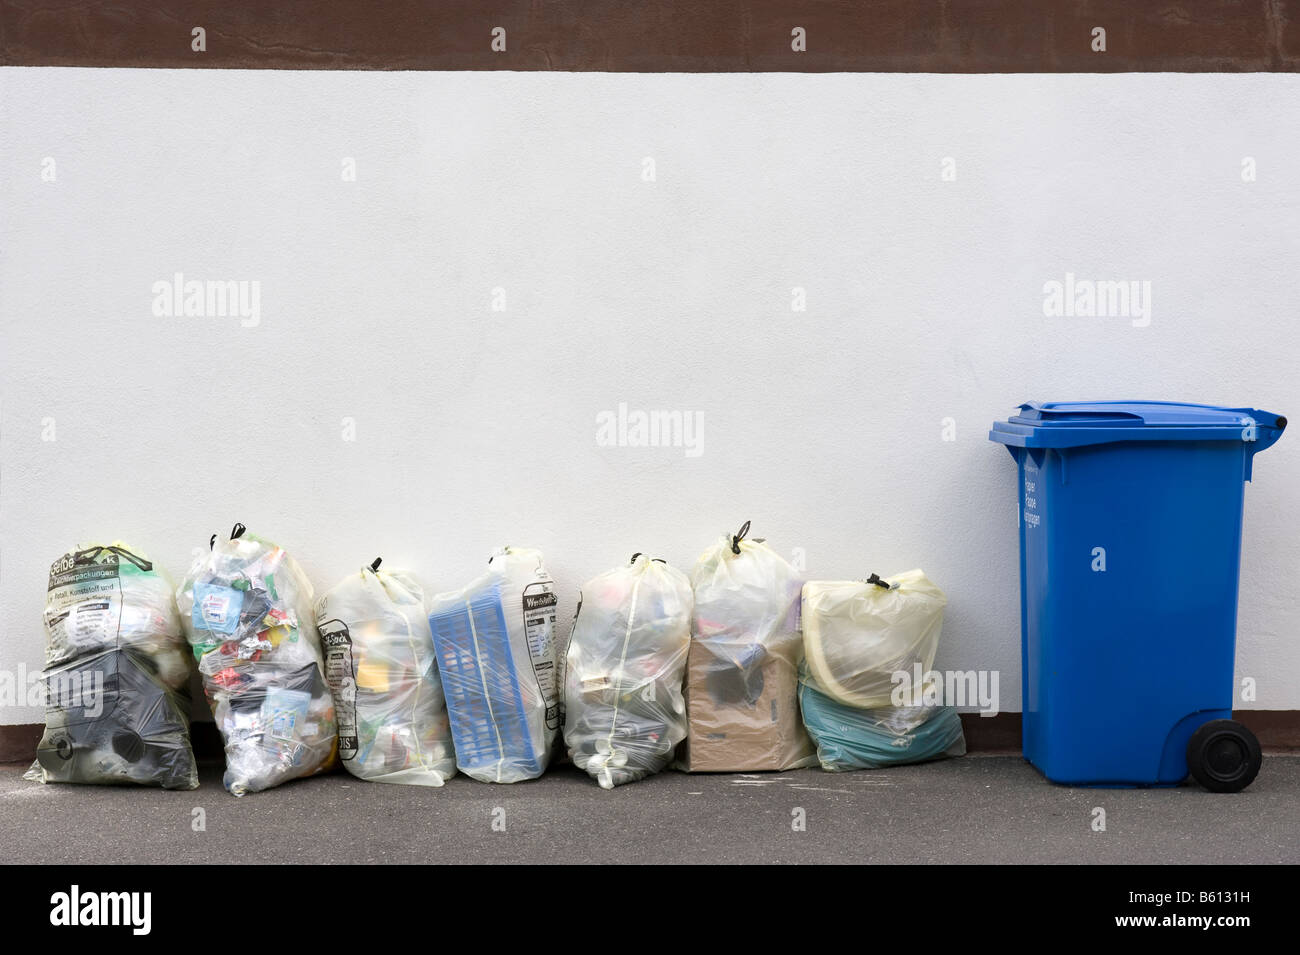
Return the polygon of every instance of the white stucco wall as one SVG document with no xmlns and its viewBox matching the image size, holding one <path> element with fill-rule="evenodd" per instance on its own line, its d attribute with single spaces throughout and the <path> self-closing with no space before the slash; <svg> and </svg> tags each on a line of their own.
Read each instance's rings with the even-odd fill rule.
<svg viewBox="0 0 1300 955">
<path fill-rule="evenodd" d="M 1012 459 L 985 434 L 1021 400 L 1147 397 L 1242 405 L 1299 415 L 1300 77 L 1275 75 L 1125 75 L 1101 76 L 418 74 L 0 69 L 0 671 L 39 667 L 47 565 L 77 541 L 120 536 L 182 575 L 191 551 L 238 520 L 291 549 L 320 589 L 375 556 L 417 570 L 433 590 L 464 584 L 501 542 L 540 547 L 570 599 L 582 581 L 643 549 L 687 568 L 707 543 L 746 519 L 787 556 L 801 550 L 810 576 L 839 577 L 923 567 L 950 595 L 940 666 L 1001 670 L 1003 708 L 1020 708 L 1015 485 Z M 1288 435 L 1257 459 L 1247 505 L 1237 670 L 1258 680 L 1257 708 L 1300 707 L 1300 536 L 1296 530 L 1300 443 Z M 154 284 L 185 278 L 260 282 L 260 319 L 154 315 Z M 1045 317 L 1043 286 L 1066 278 L 1150 282 L 1150 317 Z M 620 405 L 702 415 L 701 449 L 599 446 L 596 418 Z M 38 722 L 40 709 L 3 706 L 0 723 Z M 356 182 L 342 179 L 343 157 L 355 159 Z M 1243 182 L 1244 158 L 1253 157 L 1258 178 Z"/>
</svg>

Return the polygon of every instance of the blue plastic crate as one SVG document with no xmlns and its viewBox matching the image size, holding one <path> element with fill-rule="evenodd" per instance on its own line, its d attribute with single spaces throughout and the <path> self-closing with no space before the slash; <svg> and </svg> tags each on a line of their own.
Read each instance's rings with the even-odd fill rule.
<svg viewBox="0 0 1300 955">
<path fill-rule="evenodd" d="M 430 621 L 458 762 L 462 771 L 491 771 L 505 764 L 536 775 L 543 771 L 533 746 L 499 591 L 494 587 L 457 608 L 433 612 Z"/>
</svg>

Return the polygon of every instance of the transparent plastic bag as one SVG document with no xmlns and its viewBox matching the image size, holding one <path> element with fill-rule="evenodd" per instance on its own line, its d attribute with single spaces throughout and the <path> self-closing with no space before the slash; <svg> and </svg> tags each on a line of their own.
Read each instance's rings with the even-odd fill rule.
<svg viewBox="0 0 1300 955">
<path fill-rule="evenodd" d="M 899 707 L 861 708 L 846 705 L 823 692 L 805 668 L 801 675 L 799 700 L 804 722 L 817 748 L 817 758 L 822 768 L 831 772 L 882 768 L 964 755 L 966 751 L 963 728 L 956 707 L 943 705 L 920 705 Z"/>
<path fill-rule="evenodd" d="M 798 667 L 804 652 L 797 621 L 802 580 L 798 572 L 762 540 L 746 540 L 748 521 L 736 535 L 725 535 L 699 558 L 691 574 L 694 607 L 686 686 L 688 737 L 682 767 L 688 771 L 741 771 L 784 770 L 813 764 L 814 750 L 800 719 L 797 704 Z"/>
<path fill-rule="evenodd" d="M 345 767 L 355 776 L 371 781 L 441 787 L 456 771 L 451 734 L 421 587 L 410 573 L 378 569 L 380 560 L 347 577 L 319 599 L 316 609 L 316 621 L 325 661 L 325 674 L 334 699 L 339 733 L 339 754 Z"/>
<path fill-rule="evenodd" d="M 155 785 L 170 789 L 193 789 L 199 784 L 189 734 L 189 676 L 192 668 L 168 578 L 162 570 L 123 542 L 92 544 L 63 555 L 51 566 L 44 617 L 47 645 L 42 681 L 47 701 L 45 730 L 38 745 L 36 760 L 24 777 L 33 781 L 105 784 L 128 783 Z"/>
<path fill-rule="evenodd" d="M 225 788 L 237 796 L 270 788 L 292 779 L 327 771 L 336 765 L 337 737 L 333 700 L 323 675 L 323 663 L 315 624 L 312 586 L 296 562 L 279 546 L 246 533 L 242 524 L 236 526 L 229 540 L 213 540 L 211 550 L 195 561 L 177 594 L 178 607 L 226 753 Z"/>
<path fill-rule="evenodd" d="M 869 581 L 809 581 L 803 586 L 802 603 L 803 642 L 809 672 L 822 692 L 846 705 L 861 708 L 890 707 L 895 673 L 904 672 L 916 683 L 916 666 L 923 676 L 932 669 L 941 631 L 946 596 L 919 568 L 884 579 L 873 575 Z"/>
<path fill-rule="evenodd" d="M 564 704 L 564 737 L 572 761 L 606 789 L 638 780 L 663 769 L 671 761 L 675 749 L 687 733 L 682 687 L 689 644 L 693 595 L 687 576 L 662 562 L 638 553 L 629 564 L 609 571 L 584 584 L 566 655 Z"/>
<path fill-rule="evenodd" d="M 462 589 L 436 595 L 431 601 L 429 618 L 453 736 L 457 768 L 478 781 L 509 783 L 535 778 L 545 772 L 559 726 L 559 685 L 554 631 L 558 599 L 539 550 L 507 547 L 492 554 L 487 572 Z"/>
</svg>

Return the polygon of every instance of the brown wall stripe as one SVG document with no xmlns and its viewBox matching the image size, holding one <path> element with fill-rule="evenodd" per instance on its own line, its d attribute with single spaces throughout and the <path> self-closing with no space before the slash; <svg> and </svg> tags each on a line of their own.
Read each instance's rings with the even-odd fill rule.
<svg viewBox="0 0 1300 955">
<path fill-rule="evenodd" d="M 0 65 L 193 68 L 413 70 L 529 70 L 640 72 L 1144 72 L 1295 71 L 1300 69 L 1300 0 L 1187 0 L 1177 3 L 1124 0 L 584 0 L 296 0 L 292 1 L 162 0 L 155 3 L 76 0 L 0 0 Z M 792 50 L 795 27 L 806 32 L 806 52 Z M 492 30 L 505 29 L 505 50 L 494 52 Z M 1096 27 L 1105 30 L 1105 51 L 1094 51 Z M 193 29 L 202 28 L 205 50 L 194 51 Z"/>
<path fill-rule="evenodd" d="M 977 714 L 961 714 L 969 753 L 1019 754 L 1021 744 L 1021 715 L 1017 713 L 1005 713 L 992 717 L 982 717 Z M 1259 739 L 1265 752 L 1271 754 L 1300 754 L 1300 711 L 1271 711 L 1251 710 L 1234 712 L 1234 718 L 1252 730 Z M 29 763 L 33 758 L 44 727 L 40 724 L 0 725 L 0 763 Z M 222 754 L 222 745 L 214 724 L 205 721 L 193 723 L 192 738 L 196 754 L 203 759 L 219 759 Z"/>
</svg>

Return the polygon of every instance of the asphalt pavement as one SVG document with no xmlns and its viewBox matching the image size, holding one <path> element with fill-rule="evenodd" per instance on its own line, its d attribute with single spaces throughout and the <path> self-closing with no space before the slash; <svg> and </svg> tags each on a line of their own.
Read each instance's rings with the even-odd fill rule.
<svg viewBox="0 0 1300 955">
<path fill-rule="evenodd" d="M 807 770 L 775 774 L 689 775 L 671 771 L 607 792 L 571 767 L 556 768 L 536 782 L 495 786 L 457 777 L 440 789 L 367 783 L 341 773 L 289 783 L 275 790 L 235 798 L 221 788 L 219 765 L 204 765 L 199 790 L 187 791 L 37 784 L 22 780 L 23 765 L 0 765 L 0 862 L 115 863 L 832 863 L 1186 863 L 1253 864 L 1300 863 L 1300 756 L 1267 756 L 1257 782 L 1240 794 L 1215 795 L 1191 785 L 1172 789 L 1090 790 L 1051 785 L 1018 756 L 971 756 L 939 763 L 841 774 Z"/>
</svg>

